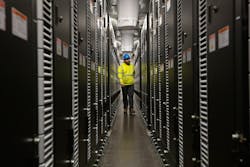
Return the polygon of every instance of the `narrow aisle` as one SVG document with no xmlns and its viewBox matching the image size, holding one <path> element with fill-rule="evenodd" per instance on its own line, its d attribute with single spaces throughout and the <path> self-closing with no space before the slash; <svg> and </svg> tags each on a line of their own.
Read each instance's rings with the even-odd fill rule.
<svg viewBox="0 0 250 167">
<path fill-rule="evenodd" d="M 147 130 L 140 115 L 137 112 L 136 116 L 132 116 L 128 114 L 124 114 L 122 110 L 120 110 L 115 121 L 109 140 L 104 152 L 104 156 L 101 161 L 100 166 L 103 167 L 159 167 L 163 166 L 161 161 L 152 143 L 150 138 L 147 134 Z"/>
</svg>

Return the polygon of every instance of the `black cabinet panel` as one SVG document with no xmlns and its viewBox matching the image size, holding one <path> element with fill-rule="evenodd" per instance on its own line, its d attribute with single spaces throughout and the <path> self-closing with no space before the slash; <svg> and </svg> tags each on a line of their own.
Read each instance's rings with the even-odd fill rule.
<svg viewBox="0 0 250 167">
<path fill-rule="evenodd" d="M 1 84 L 1 119 L 1 140 L 1 154 L 6 162 L 11 162 L 11 166 L 25 166 L 30 167 L 38 165 L 38 145 L 32 141 L 38 134 L 38 113 L 37 108 L 38 104 L 37 81 L 37 67 L 36 44 L 36 24 L 33 22 L 35 10 L 32 8 L 33 2 L 25 0 L 21 2 L 12 0 L 5 1 L 6 23 L 6 31 L 0 30 L 1 57 L 2 57 L 0 68 Z M 11 11 L 13 7 L 27 17 L 27 34 L 28 40 L 25 40 L 13 35 L 12 31 L 13 25 L 12 23 L 13 19 Z"/>
<path fill-rule="evenodd" d="M 55 15 L 54 22 L 55 20 L 54 33 L 54 51 L 55 55 L 54 60 L 54 121 L 55 119 L 54 126 L 55 126 L 54 137 L 55 166 L 61 167 L 64 166 L 68 166 L 72 158 L 73 150 L 73 136 L 72 119 L 71 121 L 72 113 L 72 93 L 71 68 L 71 55 L 69 47 L 68 50 L 68 57 L 64 56 L 63 47 L 63 43 L 70 44 L 70 8 L 71 0 L 58 0 L 54 2 L 54 11 Z M 57 42 L 59 38 L 61 42 Z"/>
</svg>

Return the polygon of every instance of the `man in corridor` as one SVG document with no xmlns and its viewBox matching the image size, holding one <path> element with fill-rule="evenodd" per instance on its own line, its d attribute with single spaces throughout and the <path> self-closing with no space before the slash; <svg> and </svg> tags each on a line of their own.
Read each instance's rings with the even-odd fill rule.
<svg viewBox="0 0 250 167">
<path fill-rule="evenodd" d="M 126 114 L 128 110 L 128 104 L 129 106 L 129 110 L 131 115 L 135 115 L 135 112 L 133 107 L 133 103 L 134 85 L 135 69 L 133 64 L 131 64 L 131 59 L 129 54 L 125 53 L 123 56 L 123 58 L 124 62 L 118 67 L 118 76 L 122 90 L 124 107 L 124 113 Z"/>
</svg>

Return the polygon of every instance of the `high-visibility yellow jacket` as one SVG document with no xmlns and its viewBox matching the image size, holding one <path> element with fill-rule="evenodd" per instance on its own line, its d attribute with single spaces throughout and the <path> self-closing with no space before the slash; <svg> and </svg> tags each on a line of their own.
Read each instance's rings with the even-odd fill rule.
<svg viewBox="0 0 250 167">
<path fill-rule="evenodd" d="M 125 64 L 127 63 L 122 63 L 118 68 L 118 77 L 120 81 L 120 84 L 125 85 L 133 85 L 134 83 L 135 70 L 134 65 L 130 64 L 130 65 Z"/>
</svg>

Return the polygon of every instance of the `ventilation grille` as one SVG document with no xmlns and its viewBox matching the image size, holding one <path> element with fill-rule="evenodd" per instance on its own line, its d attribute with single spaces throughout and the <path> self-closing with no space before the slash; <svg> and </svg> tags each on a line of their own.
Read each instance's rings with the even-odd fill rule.
<svg viewBox="0 0 250 167">
<path fill-rule="evenodd" d="M 157 74 L 157 70 L 156 72 L 157 66 L 156 67 L 157 59 L 157 33 L 156 35 L 157 27 L 157 23 L 155 19 L 156 18 L 155 13 L 156 7 L 155 9 L 156 4 L 154 3 L 156 3 L 154 0 L 153 7 L 153 11 L 154 15 L 153 16 L 153 115 L 152 113 L 153 117 L 153 129 L 154 133 L 157 127 L 156 124 L 157 126 L 157 120 L 156 109 L 157 111 L 156 104 L 156 90 Z"/>
<path fill-rule="evenodd" d="M 106 128 L 108 125 L 108 113 L 105 111 L 104 104 L 106 104 L 107 99 L 106 94 L 106 76 L 105 78 L 106 72 L 105 73 L 106 65 L 106 58 L 103 57 L 106 55 L 107 51 L 107 40 L 105 35 L 106 33 L 106 27 L 105 29 L 102 25 L 101 34 L 101 60 L 100 58 L 101 64 L 101 69 L 100 67 L 101 71 L 101 99 L 103 99 L 101 103 L 102 107 L 102 114 L 105 114 L 105 122 L 104 124 Z"/>
<path fill-rule="evenodd" d="M 149 89 L 149 94 L 148 98 L 150 105 L 149 111 L 150 115 L 150 119 L 149 123 L 150 122 L 149 126 L 152 130 L 153 128 L 153 56 L 149 56 L 149 62 L 150 68 L 149 66 L 150 72 L 149 70 L 150 74 L 150 77 L 149 82 L 150 80 Z M 152 10 L 149 16 L 149 25 L 150 23 L 149 30 L 149 49 L 150 55 L 153 55 L 153 43 L 152 39 L 153 40 L 152 36 L 153 32 L 152 24 L 153 20 L 152 17 L 153 19 Z"/>
<path fill-rule="evenodd" d="M 102 77 L 102 81 L 100 82 L 104 85 L 101 87 L 103 88 L 102 93 L 102 97 L 107 100 L 108 96 L 107 98 L 107 79 L 106 81 L 107 75 L 107 70 L 106 72 L 107 64 L 107 58 L 105 57 L 104 59 L 105 54 L 106 56 L 107 51 L 107 46 L 105 45 L 108 45 L 106 41 L 108 41 L 106 37 L 106 35 L 103 39 L 103 54 L 101 58 L 102 66 L 101 65 L 102 73 L 101 71 Z M 102 32 L 105 33 L 105 32 L 106 31 Z"/>
<path fill-rule="evenodd" d="M 48 0 L 37 0 L 37 37 L 38 69 L 38 96 L 39 128 L 39 166 L 52 167 L 53 165 L 53 32 L 52 27 L 53 23 L 52 16 L 52 3 Z"/>
<path fill-rule="evenodd" d="M 156 130 L 157 126 L 156 128 L 157 122 L 157 116 L 156 112 L 157 108 L 156 107 L 156 90 L 157 74 L 157 70 L 156 72 L 157 66 L 156 67 L 157 60 L 156 62 L 157 58 L 157 37 L 155 34 L 153 37 L 153 117 L 154 121 L 153 125 L 153 129 Z"/>
<path fill-rule="evenodd" d="M 204 167 L 208 167 L 209 165 L 209 156 L 208 129 L 208 95 L 207 74 L 207 1 L 205 0 L 199 0 L 199 77 L 200 97 L 200 140 L 201 160 L 201 166 Z"/>
<path fill-rule="evenodd" d="M 101 74 L 101 99 L 104 99 L 101 102 L 102 109 L 101 107 L 101 109 L 102 115 L 105 114 L 104 118 L 105 122 L 104 121 L 104 126 L 107 127 L 107 122 L 108 124 L 107 118 L 107 114 L 106 112 L 104 113 L 104 107 L 103 109 L 104 102 L 107 100 L 103 98 L 107 98 L 104 95 L 104 88 L 105 90 L 104 86 L 105 86 L 104 82 L 105 78 L 104 69 L 105 65 L 104 60 L 104 56 L 106 52 L 105 51 L 105 40 L 106 42 L 104 35 L 105 33 L 103 28 L 102 26 L 101 33 L 101 59 L 100 57 L 101 66 L 100 64 L 101 68 L 100 66 Z"/>
<path fill-rule="evenodd" d="M 178 62 L 178 123 L 179 141 L 179 167 L 183 167 L 184 165 L 184 156 L 183 137 L 183 89 L 182 72 L 182 42 L 183 44 L 182 37 L 182 31 L 183 33 L 182 26 L 182 5 L 183 1 L 182 0 L 178 0 L 177 3 L 177 44 Z"/>
<path fill-rule="evenodd" d="M 91 16 L 90 3 L 89 1 L 85 1 L 87 2 L 87 109 L 86 107 L 88 122 L 88 137 L 87 142 L 88 140 L 87 149 L 87 159 L 89 160 L 91 157 L 91 109 L 90 111 L 91 105 L 91 18 L 92 20 Z"/>
<path fill-rule="evenodd" d="M 166 142 L 167 150 L 170 151 L 170 122 L 169 105 L 169 44 L 168 27 L 169 26 L 168 23 L 169 16 L 168 13 L 167 6 L 165 8 L 165 71 L 166 95 L 166 104 L 165 102 L 166 108 Z M 166 0 L 166 5 L 167 5 L 167 1 Z"/>
<path fill-rule="evenodd" d="M 151 56 L 149 57 L 150 67 L 150 94 L 149 98 L 150 106 L 150 127 L 153 128 L 153 79 L 154 79 L 152 75 L 154 74 L 153 71 L 153 56 Z M 153 41 L 151 40 L 153 40 L 152 36 L 152 32 L 150 28 L 150 54 L 152 55 L 154 54 L 153 49 L 153 45 L 151 45 Z"/>
<path fill-rule="evenodd" d="M 106 101 L 107 103 L 108 99 L 108 95 L 107 84 L 108 70 L 107 66 L 108 64 L 107 60 L 108 60 L 107 56 L 104 55 L 110 54 L 108 52 L 107 46 L 105 45 L 109 45 L 107 37 L 105 37 L 104 40 L 103 46 L 105 46 L 103 58 L 103 63 L 104 65 L 102 69 L 103 69 L 103 74 L 104 84 L 103 82 L 104 86 L 103 84 L 104 90 L 103 89 L 104 93 L 104 98 Z M 108 118 L 109 116 L 110 118 L 110 111 L 105 108 L 109 114 Z M 110 31 L 107 29 L 106 27 L 106 31 Z M 108 20 L 107 18 L 106 22 Z M 105 104 L 106 106 L 106 103 Z"/>
<path fill-rule="evenodd" d="M 73 120 L 72 124 L 73 130 L 73 139 L 74 143 L 73 148 L 73 167 L 78 167 L 79 165 L 79 121 L 78 123 L 79 117 L 79 102 L 78 95 L 79 97 L 78 89 L 79 91 L 78 78 L 78 1 L 76 0 L 71 0 L 71 40 L 72 66 L 72 112 Z"/>
<path fill-rule="evenodd" d="M 99 114 L 99 108 L 98 106 L 99 102 L 99 98 L 98 83 L 99 78 L 98 77 L 98 69 L 99 53 L 99 42 L 98 37 L 100 37 L 99 31 L 97 27 L 95 27 L 95 108 L 96 120 L 95 124 L 96 136 L 96 145 L 98 144 L 99 138 L 98 134 L 99 130 L 98 128 L 99 128 L 98 124 L 101 119 L 100 115 Z M 95 25 L 99 24 L 97 23 L 99 14 L 97 7 L 95 9 L 95 17 L 94 22 L 95 20 Z"/>
<path fill-rule="evenodd" d="M 159 109 L 159 121 L 158 119 L 159 125 L 159 137 L 162 138 L 162 100 L 161 95 L 162 97 L 161 92 L 161 34 L 160 15 L 161 8 L 160 1 L 158 1 L 158 6 L 157 4 L 158 8 L 158 40 L 157 38 L 158 46 L 158 51 L 157 55 L 158 54 L 157 58 L 158 72 L 158 97 L 157 101 L 158 99 Z"/>
</svg>

